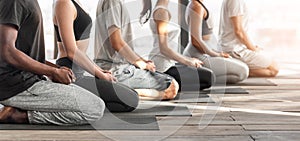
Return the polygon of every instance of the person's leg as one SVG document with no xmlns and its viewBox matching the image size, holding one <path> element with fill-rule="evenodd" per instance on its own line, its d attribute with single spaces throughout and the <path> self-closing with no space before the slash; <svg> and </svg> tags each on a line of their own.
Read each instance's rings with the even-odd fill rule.
<svg viewBox="0 0 300 141">
<path fill-rule="evenodd" d="M 194 68 L 183 65 L 177 65 L 172 67 L 168 70 L 165 73 L 175 78 L 175 80 L 179 83 L 180 87 L 179 91 L 197 91 L 205 89 L 211 87 L 215 80 L 214 75 L 212 71 L 204 67 L 200 68 Z"/>
<path fill-rule="evenodd" d="M 160 99 L 167 100 L 175 98 L 177 94 L 179 88 L 178 84 L 175 79 L 168 75 L 161 73 L 144 70 L 139 69 L 132 65 L 125 65 L 123 66 L 118 66 L 118 68 L 114 69 L 113 73 L 119 82 L 127 86 L 136 90 L 140 96 L 148 97 L 149 96 L 152 98 L 156 99 Z M 147 90 L 147 91 L 144 89 L 154 89 L 152 90 Z M 162 94 L 162 97 L 155 97 L 157 96 L 161 96 Z M 155 92 L 154 94 L 151 92 Z"/>
<path fill-rule="evenodd" d="M 114 112 L 130 112 L 134 110 L 135 110 L 138 105 L 139 101 L 139 97 L 136 91 L 126 86 L 119 83 L 114 83 L 92 77 L 91 77 L 86 76 L 81 79 L 77 80 L 75 84 L 95 94 L 101 98 L 102 98 L 106 105 L 106 107 L 109 111 Z"/>
<path fill-rule="evenodd" d="M 98 97 L 84 89 L 79 87 L 75 85 L 65 85 L 61 84 L 53 83 L 49 81 L 40 81 L 35 84 L 27 90 L 7 100 L 0 102 L 2 104 L 9 107 L 13 107 L 27 111 L 29 123 L 34 124 L 46 124 L 67 125 L 86 124 L 90 122 L 94 122 L 102 117 L 105 107 L 104 102 Z"/>
<path fill-rule="evenodd" d="M 237 60 L 229 58 L 213 57 L 209 57 L 205 60 L 204 61 L 204 66 L 210 68 L 215 74 L 217 83 L 221 84 L 232 83 L 236 83 L 244 80 L 248 77 L 249 71 L 247 65 Z"/>
<path fill-rule="evenodd" d="M 246 49 L 245 49 L 238 51 L 234 51 L 230 53 L 233 57 L 239 60 L 240 60 L 248 65 L 250 70 L 249 75 L 249 77 L 274 77 L 278 74 L 279 70 L 277 64 L 269 57 L 262 52 L 256 52 Z"/>
<path fill-rule="evenodd" d="M 229 83 L 234 84 L 242 81 L 248 78 L 249 74 L 249 70 L 248 66 L 244 63 L 236 59 L 230 58 L 226 58 L 228 59 L 225 59 L 227 74 L 227 83 Z"/>
<path fill-rule="evenodd" d="M 273 62 L 270 66 L 264 69 L 250 69 L 249 76 L 250 77 L 276 77 L 279 71 L 277 64 L 278 63 Z"/>
</svg>

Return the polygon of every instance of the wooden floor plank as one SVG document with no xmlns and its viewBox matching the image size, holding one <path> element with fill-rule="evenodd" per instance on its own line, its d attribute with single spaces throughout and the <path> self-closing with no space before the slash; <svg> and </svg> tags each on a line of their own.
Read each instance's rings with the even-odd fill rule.
<svg viewBox="0 0 300 141">
<path fill-rule="evenodd" d="M 275 125 L 254 125 L 256 124 L 250 125 L 243 125 L 243 128 L 247 131 L 300 131 L 300 125 L 289 124 L 287 123 L 289 125 L 276 125 L 276 123 L 273 124 Z"/>
<path fill-rule="evenodd" d="M 164 140 L 165 141 L 255 141 L 249 136 L 199 136 L 195 137 L 171 137 Z"/>
</svg>

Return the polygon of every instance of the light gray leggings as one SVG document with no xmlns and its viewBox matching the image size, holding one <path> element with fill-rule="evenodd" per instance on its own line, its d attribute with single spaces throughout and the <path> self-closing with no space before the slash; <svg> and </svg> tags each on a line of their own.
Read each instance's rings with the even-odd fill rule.
<svg viewBox="0 0 300 141">
<path fill-rule="evenodd" d="M 201 54 L 196 48 L 190 45 L 188 45 L 185 49 L 183 53 L 183 55 L 190 57 L 197 58 L 204 62 L 204 67 L 206 67 L 212 70 L 216 76 L 216 82 L 219 83 L 237 83 L 244 80 L 248 77 L 249 71 L 247 65 L 240 61 L 236 59 L 230 58 L 215 57 L 211 57 L 205 54 Z"/>
<path fill-rule="evenodd" d="M 4 105 L 19 108 L 28 111 L 28 119 L 31 124 L 46 124 L 67 125 L 71 125 L 86 124 L 90 122 L 93 122 L 101 118 L 104 112 L 105 106 L 104 102 L 100 98 L 84 89 L 72 84 L 68 85 L 59 84 L 48 81 L 41 81 L 36 83 L 31 87 L 27 90 L 9 99 L 4 101 L 0 101 L 0 103 Z"/>
</svg>

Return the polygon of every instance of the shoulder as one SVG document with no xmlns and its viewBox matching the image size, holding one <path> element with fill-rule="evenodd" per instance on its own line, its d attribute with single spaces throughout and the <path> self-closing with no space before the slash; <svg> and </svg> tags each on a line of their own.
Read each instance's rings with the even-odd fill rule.
<svg viewBox="0 0 300 141">
<path fill-rule="evenodd" d="M 31 1 L 24 0 L 20 1 L 21 0 L 0 0 L 0 6 L 1 10 L 5 10 L 7 9 L 12 10 L 14 8 L 18 8 L 19 11 L 22 8 L 26 8 L 34 2 L 35 2 L 37 1 L 33 1 L 29 0 Z"/>
<path fill-rule="evenodd" d="M 195 1 L 191 1 L 188 6 L 188 9 L 187 9 L 189 12 L 190 15 L 192 11 L 192 13 L 196 12 L 197 14 L 202 13 L 204 13 L 205 9 L 199 2 Z"/>
<path fill-rule="evenodd" d="M 54 7 L 67 7 L 65 8 L 72 7 L 73 6 L 73 2 L 72 4 L 71 0 L 55 0 L 54 3 Z"/>
<path fill-rule="evenodd" d="M 57 12 L 63 11 L 64 12 L 68 11 L 68 13 L 71 9 L 73 12 L 76 12 L 76 8 L 72 2 L 71 0 L 55 0 L 54 3 L 54 11 Z"/>
<path fill-rule="evenodd" d="M 225 0 L 225 4 L 229 6 L 233 5 L 237 6 L 235 5 L 242 5 L 246 3 L 245 0 Z"/>
<path fill-rule="evenodd" d="M 153 16 L 154 20 L 169 20 L 170 16 L 169 13 L 170 12 L 166 9 L 159 8 L 154 11 L 153 12 Z"/>
<path fill-rule="evenodd" d="M 195 1 L 191 1 L 188 6 L 188 9 L 194 11 L 195 12 L 199 12 L 206 9 L 204 9 L 204 8 L 199 2 Z"/>
<path fill-rule="evenodd" d="M 103 0 L 103 5 L 112 7 L 113 6 L 119 6 L 123 5 L 121 1 L 119 0 Z"/>
</svg>

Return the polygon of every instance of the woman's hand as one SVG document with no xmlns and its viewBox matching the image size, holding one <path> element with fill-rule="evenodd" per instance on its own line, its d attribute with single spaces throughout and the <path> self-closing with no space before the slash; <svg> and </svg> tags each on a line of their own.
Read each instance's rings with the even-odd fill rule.
<svg viewBox="0 0 300 141">
<path fill-rule="evenodd" d="M 112 82 L 116 82 L 118 80 L 109 72 L 110 73 L 106 72 L 104 74 L 103 72 L 103 77 L 102 78 L 108 81 Z"/>
<path fill-rule="evenodd" d="M 98 76 L 96 73 L 96 75 L 98 78 L 106 80 L 112 82 L 116 82 L 117 80 L 112 74 L 110 71 L 104 70 L 101 69 L 98 74 Z"/>
<path fill-rule="evenodd" d="M 146 64 L 146 70 L 148 70 L 154 72 L 156 71 L 156 67 L 154 63 L 152 62 L 154 61 L 149 60 L 147 61 L 146 62 L 147 66 Z"/>
<path fill-rule="evenodd" d="M 141 59 L 137 60 L 134 64 L 134 65 L 143 70 L 148 70 L 152 72 L 155 72 L 156 71 L 156 67 L 153 62 L 149 60 L 148 61 L 142 60 L 144 59 Z"/>
<path fill-rule="evenodd" d="M 188 58 L 188 61 L 186 65 L 193 67 L 199 68 L 202 67 L 203 63 L 203 62 L 196 58 Z"/>
<path fill-rule="evenodd" d="M 231 57 L 228 53 L 224 53 L 223 52 L 219 53 L 219 56 L 225 58 L 231 58 Z"/>
</svg>

